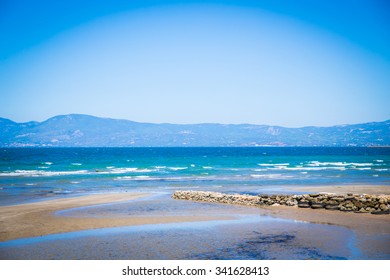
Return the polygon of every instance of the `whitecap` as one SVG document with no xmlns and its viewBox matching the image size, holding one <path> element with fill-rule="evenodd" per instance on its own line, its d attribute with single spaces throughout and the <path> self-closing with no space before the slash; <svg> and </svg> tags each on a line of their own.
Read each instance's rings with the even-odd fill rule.
<svg viewBox="0 0 390 280">
<path fill-rule="evenodd" d="M 369 166 L 373 166 L 373 163 L 350 163 L 351 165 L 359 167 Z"/>
<path fill-rule="evenodd" d="M 77 166 L 81 166 L 83 164 L 81 163 L 71 163 L 71 165 Z"/>
<path fill-rule="evenodd" d="M 71 171 L 53 171 L 33 170 L 16 170 L 13 172 L 6 172 L 0 173 L 0 178 L 1 176 L 6 177 L 30 177 L 49 176 L 53 176 L 72 175 L 83 174 L 87 174 L 88 172 L 87 170 Z"/>
<path fill-rule="evenodd" d="M 184 170 L 188 168 L 189 167 L 169 167 L 168 169 L 175 171 L 182 170 Z"/>
<path fill-rule="evenodd" d="M 267 166 L 271 167 L 276 166 L 274 167 L 281 166 L 287 166 L 291 164 L 289 163 L 260 163 L 257 165 L 262 166 L 268 167 Z"/>
<path fill-rule="evenodd" d="M 251 174 L 249 175 L 253 178 L 257 178 L 272 179 L 278 179 L 289 178 L 293 178 L 293 176 L 284 175 L 280 174 Z"/>
<path fill-rule="evenodd" d="M 111 170 L 110 168 L 108 172 L 100 172 L 103 174 L 117 174 L 134 173 L 147 173 L 155 171 L 156 170 L 148 169 L 130 168 L 112 168 Z"/>
</svg>

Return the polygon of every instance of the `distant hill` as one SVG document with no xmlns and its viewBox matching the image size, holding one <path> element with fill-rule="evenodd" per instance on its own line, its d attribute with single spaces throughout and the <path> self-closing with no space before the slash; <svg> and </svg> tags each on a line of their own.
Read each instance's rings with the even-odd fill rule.
<svg viewBox="0 0 390 280">
<path fill-rule="evenodd" d="M 291 128 L 276 126 L 242 124 L 236 125 L 214 124 L 195 124 L 189 125 L 141 123 L 125 120 L 102 118 L 86 115 L 73 114 L 56 116 L 43 122 L 16 123 L 8 119 L 0 118 L 0 147 L 144 147 L 150 146 L 159 147 L 164 146 L 168 147 L 173 146 L 177 147 L 186 146 L 390 146 L 390 120 L 382 122 L 348 125 L 341 125 L 329 127 L 313 127 Z"/>
</svg>

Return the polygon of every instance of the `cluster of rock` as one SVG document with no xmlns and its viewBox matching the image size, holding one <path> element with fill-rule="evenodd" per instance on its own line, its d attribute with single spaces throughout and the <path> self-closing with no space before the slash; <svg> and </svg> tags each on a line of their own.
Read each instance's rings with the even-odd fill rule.
<svg viewBox="0 0 390 280">
<path fill-rule="evenodd" d="M 176 191 L 172 196 L 172 198 L 177 199 L 208 202 L 232 204 L 251 206 L 275 206 L 282 205 L 293 206 L 301 208 L 305 208 L 335 210 L 363 213 L 382 214 L 390 214 L 389 206 L 390 200 L 390 195 L 384 195 L 350 194 L 342 195 L 344 194 L 319 193 L 315 194 L 289 195 L 263 195 L 263 194 L 255 196 L 251 195 L 231 194 L 226 194 L 214 192 L 198 191 Z"/>
</svg>

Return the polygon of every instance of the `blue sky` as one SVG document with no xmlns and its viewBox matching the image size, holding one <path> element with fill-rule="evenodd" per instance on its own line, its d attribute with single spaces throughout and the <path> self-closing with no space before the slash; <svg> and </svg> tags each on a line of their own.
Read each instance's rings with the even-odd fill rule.
<svg viewBox="0 0 390 280">
<path fill-rule="evenodd" d="M 86 1 L 2 0 L 0 4 L 0 116 L 20 122 L 34 120 L 41 121 L 58 114 L 79 113 L 145 122 L 196 123 L 210 122 L 267 124 L 294 127 L 313 125 L 325 126 L 338 124 L 380 121 L 390 119 L 390 4 L 383 0 L 341 1 L 278 0 L 250 1 Z"/>
</svg>

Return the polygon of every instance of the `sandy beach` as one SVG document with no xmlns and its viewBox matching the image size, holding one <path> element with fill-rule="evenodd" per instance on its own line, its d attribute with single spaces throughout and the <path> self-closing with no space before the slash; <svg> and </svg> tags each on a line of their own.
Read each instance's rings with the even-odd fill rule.
<svg viewBox="0 0 390 280">
<path fill-rule="evenodd" d="M 218 258 L 218 255 L 202 254 L 209 246 L 229 246 L 239 239 L 246 243 L 233 250 L 240 250 L 244 247 L 248 256 L 260 248 L 265 248 L 277 258 L 295 258 L 293 253 L 286 255 L 287 250 L 293 252 L 302 246 L 311 252 L 309 245 L 330 254 L 339 254 L 349 256 L 347 243 L 353 242 L 348 238 L 352 233 L 354 247 L 363 252 L 363 257 L 374 258 L 379 253 L 380 259 L 390 255 L 390 215 L 380 215 L 349 213 L 319 209 L 306 209 L 284 206 L 255 207 L 214 203 L 173 200 L 167 194 L 159 198 L 157 194 L 137 193 L 110 193 L 55 199 L 32 203 L 0 207 L 1 243 L 22 238 L 36 237 L 59 233 L 69 233 L 92 229 L 105 229 L 131 226 L 139 233 L 120 235 L 114 238 L 104 235 L 96 240 L 79 238 L 72 239 L 77 253 L 64 254 L 68 245 L 67 241 L 46 242 L 24 248 L 2 249 L 3 258 L 33 258 L 75 258 L 113 258 L 108 252 L 120 252 L 125 244 L 131 244 L 132 248 L 140 247 L 129 256 L 128 250 L 115 258 L 183 258 L 178 252 L 201 252 L 193 258 Z M 228 222 L 225 226 L 211 231 L 207 230 L 196 234 L 197 238 L 185 230 L 191 224 L 198 225 L 217 224 L 224 221 Z M 155 236 L 147 229 L 154 225 L 160 227 L 165 224 L 171 229 L 163 236 Z M 374 193 L 384 191 L 386 187 L 364 186 L 364 191 L 370 190 Z M 320 191 L 337 192 L 338 187 L 323 187 Z M 88 252 L 81 248 L 95 246 L 92 244 L 100 244 L 99 251 L 88 249 Z M 198 242 L 197 249 L 184 249 L 189 246 L 190 242 Z M 295 245 L 286 250 L 290 240 L 287 238 L 293 238 Z M 254 220 L 240 224 L 240 220 L 249 218 Z M 156 248 L 160 250 L 158 255 L 152 255 Z M 327 254 L 318 256 L 319 259 L 328 258 Z M 271 238 L 272 242 L 257 240 Z M 283 238 L 283 242 L 279 244 L 278 238 Z M 224 233 L 223 237 L 218 234 L 219 231 Z M 179 246 L 173 251 L 171 246 Z M 360 258 L 354 254 L 350 258 Z M 57 214 L 64 210 L 66 214 Z M 226 254 L 226 247 L 221 254 Z M 155 244 L 166 244 L 159 247 Z M 149 236 L 145 240 L 144 233 Z M 302 249 L 298 256 L 302 257 Z M 185 255 L 188 259 L 194 257 Z M 309 258 L 317 256 L 312 254 Z"/>
<path fill-rule="evenodd" d="M 87 217 L 68 217 L 55 215 L 55 212 L 62 210 L 80 207 L 103 204 L 124 202 L 147 196 L 149 194 L 117 193 L 112 194 L 100 194 L 69 198 L 56 199 L 39 202 L 0 207 L 0 241 L 6 241 L 20 238 L 33 237 L 51 234 L 101 228 L 149 224 L 197 221 L 202 221 L 214 219 L 221 219 L 221 217 L 193 216 L 163 216 L 137 217 L 117 217 L 113 218 L 107 217 L 101 218 Z"/>
</svg>

